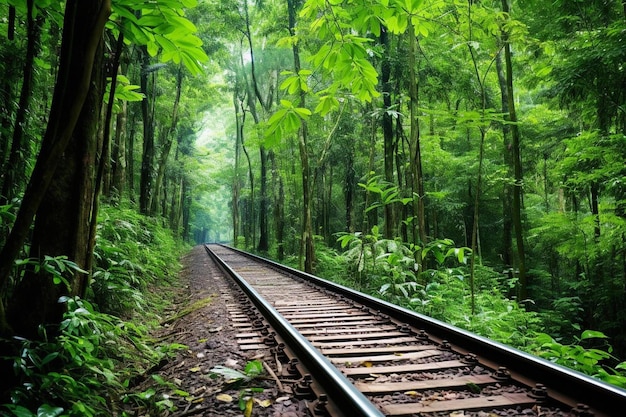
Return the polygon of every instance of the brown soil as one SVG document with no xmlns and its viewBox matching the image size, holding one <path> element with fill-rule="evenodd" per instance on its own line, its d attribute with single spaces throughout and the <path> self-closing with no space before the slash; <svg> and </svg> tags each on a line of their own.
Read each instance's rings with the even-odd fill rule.
<svg viewBox="0 0 626 417">
<path fill-rule="evenodd" d="M 196 246 L 182 260 L 180 300 L 170 318 L 165 320 L 156 337 L 167 343 L 178 343 L 187 347 L 155 369 L 131 390 L 135 393 L 156 393 L 149 401 L 137 401 L 126 404 L 126 412 L 136 416 L 200 416 L 223 417 L 255 416 L 260 417 L 296 417 L 309 416 L 305 402 L 294 398 L 288 384 L 281 384 L 282 392 L 278 387 L 276 377 L 265 371 L 262 377 L 240 387 L 230 386 L 222 376 L 212 377 L 211 369 L 219 365 L 242 372 L 249 361 L 258 360 L 274 371 L 278 368 L 269 349 L 241 351 L 236 341 L 236 334 L 241 331 L 232 326 L 227 305 L 235 303 L 237 293 L 210 260 L 202 246 Z M 246 401 L 246 388 L 262 388 L 262 392 L 253 392 L 252 400 Z M 250 414 L 240 408 L 240 397 L 244 397 L 242 403 L 252 405 L 252 410 Z"/>
</svg>

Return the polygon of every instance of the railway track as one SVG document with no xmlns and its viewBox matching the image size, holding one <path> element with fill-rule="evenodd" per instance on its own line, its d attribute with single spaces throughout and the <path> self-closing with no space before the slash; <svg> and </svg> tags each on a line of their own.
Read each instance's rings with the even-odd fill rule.
<svg viewBox="0 0 626 417">
<path fill-rule="evenodd" d="M 435 417 L 556 416 L 602 417 L 626 415 L 626 392 L 578 373 L 421 315 L 349 289 L 269 261 L 222 246 L 208 245 L 206 250 L 224 272 L 235 280 L 255 307 L 233 318 L 244 322 L 258 314 L 263 316 L 243 325 L 239 345 L 252 349 L 269 345 L 285 364 L 278 377 L 297 381 L 293 394 L 309 400 L 311 414 L 315 416 L 431 416 Z"/>
</svg>

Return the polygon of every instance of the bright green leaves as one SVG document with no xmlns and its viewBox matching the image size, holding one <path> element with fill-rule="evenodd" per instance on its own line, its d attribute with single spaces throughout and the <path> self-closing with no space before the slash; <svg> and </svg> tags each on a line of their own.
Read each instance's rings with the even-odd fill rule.
<svg viewBox="0 0 626 417">
<path fill-rule="evenodd" d="M 406 32 L 410 23 L 414 26 L 416 34 L 426 37 L 434 30 L 434 26 L 431 20 L 436 10 L 437 5 L 424 5 L 424 0 L 396 0 L 386 2 L 389 6 L 384 6 L 377 14 L 381 16 L 382 24 L 391 32 L 397 34 L 401 34 Z"/>
<path fill-rule="evenodd" d="M 308 119 L 312 113 L 309 109 L 300 107 L 295 107 L 291 101 L 285 100 L 281 100 L 281 108 L 274 113 L 267 122 L 267 128 L 265 132 L 265 145 L 269 147 L 276 145 L 280 140 L 284 136 L 295 133 L 299 130 L 302 124 L 302 121 Z"/>
<path fill-rule="evenodd" d="M 309 30 L 324 42 L 310 58 L 313 66 L 331 79 L 331 84 L 326 91 L 331 93 L 345 91 L 362 102 L 369 102 L 380 95 L 377 90 L 378 82 L 378 74 L 371 61 L 375 53 L 369 33 L 379 37 L 383 26 L 392 33 L 401 34 L 406 32 L 409 24 L 414 25 L 416 34 L 427 36 L 435 29 L 431 20 L 436 7 L 432 5 L 426 5 L 423 0 L 377 0 L 364 2 L 355 0 L 335 1 L 307 0 L 303 6 L 299 17 L 309 20 Z M 329 103 L 324 103 L 318 107 L 320 111 L 329 112 Z"/>
<path fill-rule="evenodd" d="M 111 22 L 116 22 L 116 28 L 124 33 L 125 42 L 140 45 L 145 45 L 149 54 L 154 57 L 161 53 L 159 57 L 162 63 L 172 61 L 176 64 L 182 64 L 194 75 L 202 72 L 201 63 L 207 61 L 208 57 L 202 48 L 202 41 L 195 34 L 197 30 L 194 24 L 185 17 L 183 8 L 196 6 L 196 0 L 160 0 L 148 2 L 136 0 L 120 0 L 114 3 Z"/>
<path fill-rule="evenodd" d="M 376 194 L 380 198 L 365 209 L 365 213 L 366 213 L 374 209 L 395 203 L 401 203 L 402 205 L 406 205 L 413 201 L 413 197 L 408 197 L 402 198 L 400 194 L 400 190 L 398 186 L 390 184 L 384 181 L 380 175 L 374 175 L 371 173 L 366 183 L 359 183 L 358 185 L 363 188 L 369 193 Z"/>
<path fill-rule="evenodd" d="M 313 112 L 318 113 L 322 116 L 326 115 L 331 111 L 339 107 L 339 100 L 331 95 L 325 95 L 320 97 L 320 100 Z"/>
<path fill-rule="evenodd" d="M 420 10 L 423 0 L 403 0 L 404 6 L 406 12 L 413 15 L 418 13 Z"/>
<path fill-rule="evenodd" d="M 301 92 L 309 92 L 310 89 L 307 83 L 307 79 L 313 73 L 309 70 L 302 70 L 297 74 L 291 71 L 285 71 L 280 75 L 287 75 L 288 77 L 281 83 L 280 88 L 282 90 L 286 90 L 289 94 L 294 95 Z"/>
<path fill-rule="evenodd" d="M 314 72 L 318 82 L 321 78 L 325 83 L 325 89 L 316 92 L 318 101 L 313 111 L 324 117 L 339 106 L 339 96 L 351 97 L 361 102 L 370 102 L 380 96 L 378 74 L 373 62 L 377 52 L 372 35 L 380 36 L 383 26 L 390 32 L 398 34 L 404 33 L 410 24 L 415 26 L 415 33 L 425 37 L 434 30 L 431 20 L 437 8 L 427 4 L 422 0 L 373 0 L 364 2 L 353 0 L 308 0 L 304 4 L 299 14 L 303 24 L 308 24 L 309 35 L 319 40 L 321 44 L 309 58 L 313 71 L 303 70 L 298 73 L 290 72 L 282 73 L 287 76 L 279 87 L 291 95 L 313 92 L 308 81 Z M 293 107 L 283 106 L 269 121 L 265 139 L 275 139 L 288 132 L 298 131 L 300 121 L 306 117 L 295 111 Z M 279 43 L 283 46 L 291 46 L 302 38 L 302 34 L 282 39 Z"/>
<path fill-rule="evenodd" d="M 378 73 L 370 61 L 370 57 L 374 54 L 370 47 L 371 39 L 353 35 L 347 35 L 342 38 L 341 42 L 329 41 L 325 44 L 311 57 L 311 61 L 314 66 L 321 69 L 332 78 L 333 82 L 328 91 L 335 91 L 343 90 L 348 92 L 364 102 L 369 102 L 380 94 L 376 90 L 378 83 Z"/>
<path fill-rule="evenodd" d="M 114 103 L 114 110 L 117 112 L 121 111 L 117 102 L 118 100 L 131 102 L 144 100 L 145 95 L 139 91 L 140 87 L 136 85 L 131 84 L 129 79 L 125 76 L 121 74 L 117 76 L 116 83 L 115 95 L 116 103 Z M 111 81 L 109 77 L 106 89 L 106 93 L 104 96 L 105 103 L 108 103 Z"/>
<path fill-rule="evenodd" d="M 331 92 L 345 91 L 364 102 L 369 102 L 380 94 L 376 90 L 378 83 L 378 74 L 371 62 L 374 52 L 371 39 L 363 35 L 370 33 L 380 35 L 381 25 L 381 17 L 385 9 L 379 2 L 369 2 L 365 3 L 352 1 L 344 2 L 326 2 L 315 0 L 305 2 L 300 14 L 301 18 L 310 19 L 309 28 L 316 37 L 324 42 L 310 58 L 312 65 L 331 80 L 331 84 L 326 91 Z M 319 109 L 327 109 L 328 102 Z"/>
</svg>

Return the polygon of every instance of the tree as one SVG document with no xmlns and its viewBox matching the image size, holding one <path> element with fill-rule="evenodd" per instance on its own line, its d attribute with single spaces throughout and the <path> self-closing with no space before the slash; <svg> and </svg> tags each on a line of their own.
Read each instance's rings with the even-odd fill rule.
<svg viewBox="0 0 626 417">
<path fill-rule="evenodd" d="M 55 324 L 60 320 L 63 309 L 57 302 L 60 294 L 85 295 L 88 279 L 83 273 L 73 273 L 63 285 L 57 285 L 58 278 L 46 273 L 45 263 L 53 258 L 61 256 L 74 272 L 89 267 L 91 255 L 99 186 L 103 174 L 96 176 L 97 156 L 102 150 L 102 139 L 97 129 L 106 83 L 101 64 L 104 50 L 102 46 L 103 32 L 111 14 L 111 0 L 88 2 L 66 2 L 59 68 L 47 126 L 39 155 L 12 228 L 2 249 L 2 259 L 0 263 L 0 286 L 2 290 L 0 306 L 0 327 L 3 335 L 12 331 L 30 336 L 37 336 L 37 326 L 43 323 Z M 126 29 L 130 41 L 147 44 L 148 52 L 156 54 L 162 46 L 164 53 L 161 59 L 183 62 L 186 68 L 195 73 L 202 70 L 197 62 L 207 58 L 199 47 L 202 43 L 191 34 L 196 27 L 181 17 L 182 10 L 163 5 L 124 0 L 116 3 L 112 20 L 118 23 L 116 35 Z M 33 262 L 45 265 L 41 268 L 33 268 L 20 280 L 15 276 L 16 287 L 8 320 L 5 309 L 13 265 L 25 242 L 35 215 L 37 215 L 30 252 Z M 142 7 L 151 17 L 142 21 L 136 18 L 133 7 Z M 108 163 L 105 151 L 102 161 Z M 170 27 L 162 26 L 166 19 Z M 28 305 L 38 306 L 30 311 Z"/>
<path fill-rule="evenodd" d="M 44 221 L 46 214 L 39 209 L 43 201 L 50 202 L 54 189 L 48 192 L 49 186 L 57 180 L 55 174 L 65 151 L 73 140 L 80 140 L 80 135 L 88 132 L 94 128 L 96 120 L 92 117 L 99 105 L 93 96 L 88 100 L 89 94 L 102 94 L 104 84 L 96 82 L 95 86 L 101 86 L 100 91 L 91 88 L 94 67 L 102 38 L 103 30 L 111 11 L 111 2 L 106 0 L 91 3 L 69 0 L 66 7 L 59 73 L 57 81 L 47 129 L 42 143 L 42 147 L 12 230 L 1 252 L 0 269 L 0 288 L 6 288 L 13 264 L 21 249 L 36 213 L 42 215 L 34 234 L 42 236 L 48 226 Z M 8 318 L 23 321 L 18 328 L 11 329 L 14 324 L 7 321 L 4 309 L 4 299 L 0 304 L 0 332 L 5 335 L 13 331 L 30 336 L 37 334 L 37 326 L 42 323 L 58 323 L 61 312 L 58 305 L 59 288 L 55 286 L 51 276 L 38 276 L 31 274 L 23 279 L 22 288 L 41 288 L 31 295 L 27 290 L 18 292 L 21 296 L 13 298 L 16 314 L 22 307 L 21 313 L 29 312 L 27 301 L 34 302 L 37 317 L 20 317 L 19 313 Z M 73 241 L 62 241 L 63 250 L 73 247 L 79 262 L 84 262 L 84 246 L 77 241 L 89 237 L 81 234 L 85 229 L 85 219 L 89 219 L 92 200 L 89 189 L 82 189 L 83 195 L 79 195 L 74 209 L 81 213 L 79 217 L 66 217 L 56 225 L 74 232 Z M 89 173 L 83 171 L 80 161 L 73 161 L 66 174 L 55 184 L 62 188 L 70 187 L 74 192 L 76 186 L 88 185 Z M 77 293 L 84 288 L 78 274 L 68 287 L 59 291 Z M 40 255 L 40 250 L 48 250 L 44 241 L 32 248 L 34 254 Z M 94 138 L 90 138 L 87 144 L 95 144 Z"/>
<path fill-rule="evenodd" d="M 36 9 L 34 0 L 28 0 L 26 3 L 27 41 L 26 56 L 24 61 L 22 85 L 14 123 L 12 140 L 8 159 L 3 168 L 4 176 L 0 196 L 0 202 L 11 202 L 15 195 L 21 191 L 21 186 L 26 178 L 19 178 L 26 172 L 26 158 L 20 157 L 24 153 L 29 153 L 27 144 L 25 140 L 29 109 L 33 91 L 35 59 L 39 51 L 39 45 L 43 23 L 42 15 L 35 17 Z"/>
<path fill-rule="evenodd" d="M 509 0 L 502 0 L 502 10 L 505 14 L 507 20 L 505 22 L 502 36 L 505 59 L 506 87 L 507 109 L 508 110 L 507 121 L 511 123 L 510 131 L 512 140 L 511 143 L 514 179 L 512 211 L 512 222 L 514 226 L 517 256 L 518 275 L 520 283 L 520 288 L 519 293 L 520 299 L 525 300 L 528 295 L 528 288 L 529 284 L 526 272 L 526 258 L 524 238 L 524 233 L 522 221 L 522 193 L 523 179 L 520 140 L 521 140 L 517 117 L 513 86 L 513 72 L 510 39 L 510 30 L 506 27 L 510 25 L 510 9 Z"/>
</svg>

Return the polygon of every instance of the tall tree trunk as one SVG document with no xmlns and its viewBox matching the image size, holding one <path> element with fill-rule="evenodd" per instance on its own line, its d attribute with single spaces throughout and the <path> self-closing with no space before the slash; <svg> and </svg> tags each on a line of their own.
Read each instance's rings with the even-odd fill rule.
<svg viewBox="0 0 626 417">
<path fill-rule="evenodd" d="M 285 237 L 285 221 L 284 217 L 285 213 L 285 196 L 283 178 L 276 162 L 275 152 L 270 152 L 270 159 L 274 188 L 276 195 L 274 196 L 275 206 L 273 211 L 274 217 L 274 224 L 276 236 L 276 243 L 277 257 L 278 261 L 283 261 L 285 254 L 285 245 L 284 241 Z"/>
<path fill-rule="evenodd" d="M 303 204 L 302 209 L 302 232 L 300 248 L 300 267 L 309 273 L 313 272 L 315 257 L 315 251 L 313 238 L 312 221 L 312 196 L 308 148 L 308 130 L 306 122 L 303 120 L 301 129 L 299 133 L 298 147 L 300 156 L 302 175 Z M 288 25 L 290 34 L 295 37 L 295 29 L 297 10 L 300 5 L 299 0 L 288 0 Z M 294 62 L 294 70 L 296 74 L 301 70 L 299 47 L 295 42 L 292 47 Z M 299 107 L 305 107 L 305 93 L 301 91 Z M 304 263 L 302 260 L 304 255 Z"/>
<path fill-rule="evenodd" d="M 239 210 L 240 200 L 241 180 L 240 175 L 241 153 L 241 148 L 240 144 L 242 139 L 241 137 L 242 133 L 240 124 L 241 124 L 239 111 L 238 84 L 236 84 L 233 94 L 233 104 L 235 112 L 235 127 L 236 131 L 235 150 L 234 171 L 232 187 L 232 200 L 231 198 L 232 212 L 233 244 L 236 248 L 237 246 L 238 238 L 240 234 L 240 214 Z"/>
<path fill-rule="evenodd" d="M 381 75 L 383 106 L 382 123 L 382 127 L 384 142 L 384 177 L 386 182 L 390 184 L 394 184 L 394 135 L 392 115 L 390 114 L 392 101 L 391 98 L 391 46 L 388 32 L 386 27 L 381 28 L 380 42 L 384 49 L 384 53 L 381 65 Z M 384 237 L 387 239 L 393 239 L 395 232 L 394 204 L 386 204 L 384 207 L 385 225 L 384 230 Z"/>
<path fill-rule="evenodd" d="M 345 179 L 344 191 L 345 201 L 345 231 L 349 233 L 355 232 L 354 219 L 354 206 L 356 178 L 356 174 L 354 165 L 355 161 L 354 150 L 354 142 L 351 141 L 348 150 L 346 150 Z"/>
<path fill-rule="evenodd" d="M 408 59 L 409 69 L 410 123 L 411 128 L 409 144 L 410 162 L 412 181 L 412 191 L 418 196 L 414 198 L 413 207 L 417 221 L 414 225 L 414 243 L 422 247 L 427 243 L 424 200 L 424 191 L 422 169 L 420 134 L 420 129 L 417 111 L 419 100 L 417 65 L 417 40 L 414 26 L 409 23 L 408 28 L 409 55 Z M 421 263 L 422 262 L 420 250 L 418 251 L 416 260 Z"/>
<path fill-rule="evenodd" d="M 181 207 L 182 231 L 181 236 L 185 242 L 189 242 L 190 236 L 189 229 L 190 231 L 190 218 L 191 212 L 192 196 L 189 184 L 189 180 L 184 176 L 183 177 L 181 195 L 182 196 L 181 200 L 182 204 Z"/>
<path fill-rule="evenodd" d="M 261 252 L 267 252 L 269 248 L 268 225 L 268 211 L 267 174 L 267 152 L 263 144 L 259 145 L 260 159 L 260 186 L 259 209 L 259 238 L 257 250 Z M 256 75 L 254 52 L 248 7 L 248 2 L 244 0 L 244 7 L 246 31 L 245 35 L 247 39 L 250 53 L 250 61 L 252 85 L 252 90 L 248 94 L 250 110 L 257 125 L 261 122 L 254 103 L 254 97 L 258 100 L 262 110 L 267 111 L 271 105 L 271 100 L 266 100 L 262 97 Z"/>
<path fill-rule="evenodd" d="M 520 285 L 520 300 L 527 300 L 529 282 L 526 274 L 525 255 L 524 233 L 522 229 L 522 192 L 523 178 L 520 147 L 520 143 L 521 137 L 517 123 L 516 109 L 514 100 L 513 77 L 511 50 L 509 39 L 509 35 L 506 31 L 502 33 L 504 45 L 506 76 L 508 106 L 509 110 L 507 119 L 511 122 L 511 130 L 515 185 L 513 189 L 513 195 L 512 216 L 515 233 L 518 273 Z M 502 8 L 504 13 L 508 16 L 510 12 L 509 0 L 502 0 Z"/>
<path fill-rule="evenodd" d="M 258 252 L 266 253 L 269 249 L 268 220 L 268 202 L 267 181 L 268 161 L 267 152 L 264 146 L 260 145 L 260 163 L 261 167 L 260 182 L 259 214 L 259 241 L 257 247 Z"/>
<path fill-rule="evenodd" d="M 130 130 L 127 136 L 126 155 L 126 182 L 128 185 L 128 197 L 131 202 L 136 202 L 135 183 L 135 161 L 134 152 L 135 136 L 137 131 L 136 114 L 135 112 L 131 112 L 130 125 Z"/>
<path fill-rule="evenodd" d="M 15 109 L 14 103 L 15 99 L 14 94 L 14 86 L 16 82 L 18 72 L 15 65 L 17 52 L 14 48 L 5 48 L 5 53 L 0 56 L 5 63 L 5 70 L 2 76 L 2 83 L 0 86 L 0 92 L 2 90 L 0 107 L 2 110 L 0 113 L 0 187 L 4 187 L 3 183 L 5 182 L 6 178 L 5 172 L 8 170 L 5 167 L 9 153 L 9 146 L 10 142 L 9 138 Z M 7 200 L 4 195 L 0 195 L 0 199 L 6 202 Z"/>
<path fill-rule="evenodd" d="M 121 52 L 123 45 L 123 33 L 119 33 L 116 46 L 117 52 L 110 67 L 111 74 L 98 73 L 101 79 L 94 75 L 91 85 L 102 85 L 102 91 L 97 91 L 93 94 L 97 100 L 94 106 L 99 110 L 89 117 L 97 118 L 100 113 L 100 109 L 107 79 L 111 79 L 109 91 L 108 102 L 106 109 L 101 144 L 97 144 L 96 149 L 89 150 L 100 154 L 100 158 L 97 162 L 97 170 L 93 183 L 91 195 L 91 210 L 89 218 L 89 225 L 87 241 L 87 249 L 88 255 L 84 268 L 91 275 L 93 264 L 93 254 L 96 242 L 99 205 L 99 196 L 106 182 L 110 185 L 110 181 L 105 178 L 110 175 L 111 126 L 115 99 L 115 95 Z M 81 297 L 85 297 L 89 282 L 88 277 L 80 282 L 80 286 L 75 292 Z M 88 131 L 89 126 L 87 122 L 84 141 L 88 143 L 92 132 Z M 96 157 L 87 152 L 83 157 L 83 161 L 89 161 L 91 157 L 96 163 Z M 86 172 L 84 182 L 89 186 L 89 172 Z M 96 125 L 97 121 L 90 124 Z"/>
<path fill-rule="evenodd" d="M 116 200 L 120 200 L 123 194 L 126 174 L 126 140 L 125 136 L 126 131 L 127 111 L 127 104 L 125 101 L 121 103 L 121 110 L 116 116 L 116 120 L 115 137 L 112 145 L 111 164 L 112 164 L 111 171 L 111 197 L 115 197 Z"/>
<path fill-rule="evenodd" d="M 116 123 L 115 136 L 113 140 L 110 139 L 111 121 L 113 117 L 112 113 L 117 79 L 117 75 L 120 71 L 121 58 L 124 51 L 124 38 L 123 33 L 120 33 L 117 38 L 112 66 L 112 70 L 115 77 L 111 82 L 110 93 L 110 102 L 107 109 L 111 114 L 106 116 L 111 120 L 105 122 L 105 141 L 108 141 L 111 155 L 110 161 L 107 161 L 108 173 L 108 179 L 106 188 L 104 188 L 103 194 L 109 197 L 114 196 L 118 201 L 121 196 L 124 168 L 124 144 L 122 140 L 125 127 L 125 114 L 127 107 L 126 101 L 122 101 L 121 105 L 121 109 L 116 116 Z M 110 132 L 106 133 L 107 128 Z"/>
<path fill-rule="evenodd" d="M 246 226 L 247 231 L 244 235 L 245 242 L 245 246 L 247 249 L 249 239 L 252 239 L 252 242 L 255 242 L 256 220 L 256 216 L 254 216 L 255 188 L 254 174 L 253 174 L 251 158 L 244 142 L 244 131 L 246 112 L 241 101 L 242 118 L 239 127 L 239 136 L 241 148 L 246 158 L 251 192 L 250 199 L 248 206 L 248 221 L 243 222 Z M 244 210 L 244 217 L 246 214 L 246 210 Z"/>
<path fill-rule="evenodd" d="M 31 255 L 60 254 L 53 249 L 49 254 L 39 250 L 49 251 L 44 242 L 52 236 L 57 241 L 61 241 L 60 236 L 67 236 L 72 242 L 50 243 L 56 248 L 67 252 L 63 253 L 82 266 L 89 254 L 85 253 L 86 244 L 81 240 L 88 235 L 84 221 L 85 213 L 92 208 L 81 205 L 86 200 L 92 202 L 87 175 L 92 168 L 87 161 L 79 161 L 73 173 L 75 177 L 67 178 L 66 169 L 61 162 L 65 158 L 69 158 L 79 148 L 80 142 L 87 141 L 93 146 L 94 139 L 91 135 L 97 121 L 98 103 L 94 95 L 103 92 L 91 89 L 92 69 L 100 70 L 94 62 L 100 62 L 98 53 L 104 27 L 111 10 L 110 0 L 88 2 L 77 0 L 68 0 L 66 6 L 59 74 L 55 88 L 47 129 L 43 139 L 42 146 L 12 230 L 2 250 L 0 258 L 0 288 L 5 291 L 14 261 L 22 247 L 36 213 L 38 223 L 33 234 L 38 237 L 34 242 L 41 242 L 32 246 Z M 36 335 L 37 325 L 44 323 L 58 324 L 60 318 L 57 291 L 50 276 L 38 283 L 32 281 L 38 277 L 29 276 L 22 280 L 21 287 L 32 286 L 34 291 L 22 300 L 17 296 L 13 298 L 14 312 L 23 311 L 27 317 L 18 318 L 13 313 L 11 317 L 16 320 L 12 330 L 20 334 Z M 73 184 L 70 204 L 75 204 L 75 211 L 70 215 L 62 214 L 59 207 L 49 205 L 57 191 L 66 187 L 61 178 Z M 67 222 L 60 228 L 64 235 L 54 236 L 54 230 L 47 232 L 46 216 L 50 222 L 53 213 L 63 218 L 58 223 Z M 5 335 L 10 332 L 5 316 L 2 302 L 0 302 L 0 334 Z M 67 145 L 72 141 L 77 141 L 76 150 Z M 39 208 L 44 200 L 49 213 Z M 77 276 L 75 282 L 71 282 L 72 290 L 76 290 Z M 27 304 L 33 306 L 34 312 L 28 311 Z M 54 179 L 54 187 L 48 190 Z M 82 148 L 86 153 L 92 149 Z"/>
<path fill-rule="evenodd" d="M 169 127 L 164 128 L 162 141 L 160 141 L 161 145 L 159 158 L 157 162 L 157 173 L 154 185 L 154 196 L 152 200 L 152 213 L 157 213 L 159 210 L 159 203 L 161 203 L 165 200 L 162 191 L 167 163 L 171 150 L 176 129 L 178 122 L 178 110 L 180 101 L 183 77 L 183 70 L 181 65 L 178 70 L 176 81 L 176 93 L 172 107 L 171 123 Z"/>
<path fill-rule="evenodd" d="M 502 241 L 502 262 L 506 268 L 511 268 L 513 264 L 513 257 L 512 234 L 513 227 L 512 214 L 512 203 L 513 187 L 507 180 L 503 186 L 502 211 L 503 219 L 502 232 L 503 230 Z M 505 73 L 502 62 L 502 55 L 500 52 L 496 57 L 496 66 L 500 89 L 502 114 L 509 114 L 508 99 L 508 91 Z M 507 172 L 507 178 L 512 178 L 514 171 L 510 133 L 510 127 L 505 122 L 502 126 L 503 136 L 503 156 L 504 162 Z"/>
<path fill-rule="evenodd" d="M 141 164 L 140 187 L 139 206 L 141 214 L 150 214 L 153 189 L 154 161 L 155 152 L 154 137 L 155 135 L 153 103 L 154 98 L 152 92 L 153 88 L 149 84 L 151 76 L 150 65 L 150 58 L 146 47 L 141 47 L 143 59 L 140 80 L 141 91 L 145 96 L 141 103 L 141 109 L 143 125 L 143 148 Z"/>
<path fill-rule="evenodd" d="M 39 43 L 43 21 L 42 17 L 34 18 L 34 0 L 27 0 L 27 47 L 23 70 L 23 78 L 18 107 L 15 117 L 13 134 L 10 152 L 4 171 L 4 178 L 2 190 L 0 194 L 0 204 L 10 202 L 22 189 L 26 181 L 26 162 L 30 153 L 30 145 L 25 140 L 25 132 L 27 127 L 30 110 L 30 104 L 32 96 L 35 66 L 34 61 L 39 51 Z"/>
<path fill-rule="evenodd" d="M 411 193 L 411 188 L 409 183 L 408 185 L 408 178 L 410 175 L 404 168 L 406 165 L 406 158 L 405 145 L 406 141 L 403 132 L 403 117 L 399 114 L 395 124 L 395 141 L 394 146 L 395 162 L 397 182 L 401 189 L 408 190 L 404 192 Z M 408 222 L 400 221 L 398 225 L 399 234 L 403 242 L 409 242 L 409 231 L 407 223 Z M 401 205 L 398 217 L 400 219 L 407 219 L 409 216 L 409 210 L 411 208 L 407 205 Z M 397 79 L 396 84 L 396 91 L 399 91 L 399 82 Z"/>
</svg>

